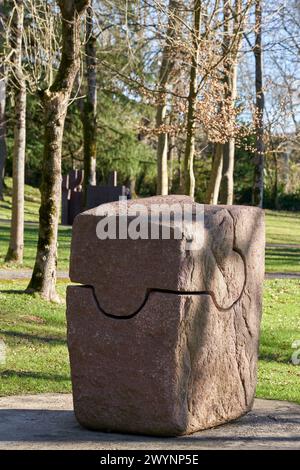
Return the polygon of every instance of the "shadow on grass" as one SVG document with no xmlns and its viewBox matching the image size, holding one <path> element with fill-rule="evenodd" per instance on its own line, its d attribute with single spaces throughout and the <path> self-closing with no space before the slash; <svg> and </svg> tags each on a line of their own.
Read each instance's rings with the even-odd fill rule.
<svg viewBox="0 0 300 470">
<path fill-rule="evenodd" d="M 279 355 L 272 353 L 262 353 L 260 354 L 259 355 L 259 360 L 267 362 L 273 362 L 287 365 L 291 365 L 292 364 L 290 356 L 286 357 L 287 358 L 281 357 L 279 357 Z"/>
<path fill-rule="evenodd" d="M 266 248 L 266 264 L 275 265 L 279 267 L 282 265 L 288 265 L 292 267 L 299 267 L 300 271 L 300 248 Z"/>
<path fill-rule="evenodd" d="M 25 290 L 16 290 L 12 289 L 10 290 L 0 290 L 0 294 L 6 294 L 21 295 L 25 294 L 28 295 Z"/>
<path fill-rule="evenodd" d="M 5 370 L 0 372 L 0 375 L 1 379 L 16 377 L 19 378 L 29 378 L 46 380 L 57 381 L 69 381 L 71 376 L 65 375 L 51 374 L 47 374 L 39 372 L 29 371 L 28 371 Z"/>
<path fill-rule="evenodd" d="M 23 339 L 29 341 L 38 341 L 38 342 L 54 344 L 59 345 L 66 345 L 67 341 L 64 339 L 58 337 L 48 336 L 42 336 L 31 334 L 23 333 L 15 331 L 5 330 L 1 330 L 1 335 L 4 335 L 9 337 Z"/>
<path fill-rule="evenodd" d="M 270 217 L 282 218 L 285 217 L 285 218 L 298 219 L 300 218 L 300 216 L 299 212 L 293 211 L 294 212 L 280 211 L 267 211 L 267 215 Z"/>
</svg>

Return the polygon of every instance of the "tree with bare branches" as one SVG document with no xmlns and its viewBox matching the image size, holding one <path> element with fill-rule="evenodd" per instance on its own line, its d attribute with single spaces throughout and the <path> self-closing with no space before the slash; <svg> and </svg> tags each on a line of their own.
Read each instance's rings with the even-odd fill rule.
<svg viewBox="0 0 300 470">
<path fill-rule="evenodd" d="M 92 4 L 87 8 L 86 19 L 86 31 L 85 54 L 86 76 L 86 96 L 83 103 L 82 112 L 83 135 L 84 147 L 84 180 L 83 184 L 84 188 L 85 202 L 86 202 L 87 185 L 96 185 L 96 165 L 97 143 L 97 71 L 96 48 L 96 38 L 93 21 L 93 12 Z"/>
<path fill-rule="evenodd" d="M 5 114 L 6 100 L 6 77 L 3 57 L 5 53 L 4 49 L 5 39 L 5 30 L 6 4 L 6 0 L 0 0 L 0 52 L 1 56 L 0 71 L 0 200 L 3 200 L 4 178 L 5 164 L 7 155 L 6 136 L 6 118 Z"/>
<path fill-rule="evenodd" d="M 167 13 L 168 15 L 168 27 L 166 35 L 165 44 L 163 49 L 159 74 L 159 82 L 158 86 L 159 90 L 158 103 L 156 113 L 156 127 L 161 130 L 158 135 L 157 150 L 157 195 L 168 195 L 168 132 L 161 128 L 167 124 L 166 120 L 167 114 L 167 88 L 169 84 L 171 71 L 174 65 L 174 59 L 172 51 L 172 45 L 175 37 L 178 32 L 176 21 L 176 16 L 178 13 L 178 8 L 179 4 L 178 0 L 170 0 Z"/>
<path fill-rule="evenodd" d="M 42 102 L 45 112 L 45 124 L 44 149 L 42 169 L 41 202 L 39 217 L 39 233 L 36 258 L 32 276 L 27 289 L 28 292 L 37 292 L 44 298 L 48 300 L 58 300 L 56 289 L 57 247 L 57 237 L 61 195 L 61 162 L 62 142 L 65 118 L 74 81 L 80 66 L 80 50 L 81 42 L 80 38 L 81 20 L 83 13 L 90 4 L 89 0 L 57 0 L 60 8 L 62 23 L 62 45 L 59 69 L 50 87 L 42 92 Z"/>
<path fill-rule="evenodd" d="M 262 60 L 262 4 L 261 0 L 255 0 L 255 44 L 254 48 L 255 64 L 255 78 L 256 100 L 255 120 L 256 138 L 256 146 L 254 160 L 254 173 L 252 195 L 252 204 L 261 207 L 263 206 L 264 173 L 264 125 L 263 121 L 264 107 L 264 93 L 263 89 Z"/>
<path fill-rule="evenodd" d="M 24 233 L 24 195 L 25 173 L 26 124 L 26 85 L 22 67 L 22 47 L 24 16 L 24 4 L 23 0 L 14 0 L 12 17 L 10 27 L 11 63 L 10 82 L 13 90 L 15 110 L 14 143 L 13 166 L 13 183 L 12 206 L 11 229 L 9 247 L 5 258 L 6 262 L 13 262 L 22 263 L 23 259 Z"/>
</svg>

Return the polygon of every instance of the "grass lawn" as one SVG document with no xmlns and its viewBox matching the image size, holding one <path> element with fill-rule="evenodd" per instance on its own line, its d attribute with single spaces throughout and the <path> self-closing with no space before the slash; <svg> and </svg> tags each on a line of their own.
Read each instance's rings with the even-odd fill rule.
<svg viewBox="0 0 300 470">
<path fill-rule="evenodd" d="M 25 184 L 25 204 L 24 215 L 25 221 L 34 222 L 38 222 L 39 218 L 40 193 L 38 188 L 33 187 Z M 0 219 L 9 221 L 11 217 L 12 199 L 11 195 L 12 193 L 12 178 L 6 177 L 5 180 L 6 187 L 5 192 L 5 196 L 4 201 L 0 201 Z"/>
<path fill-rule="evenodd" d="M 265 210 L 266 218 L 266 235 L 267 243 L 282 244 L 291 244 L 300 245 L 300 212 L 293 212 L 277 211 Z"/>
<path fill-rule="evenodd" d="M 264 309 L 260 349 L 260 355 L 257 394 L 259 397 L 294 401 L 300 403 L 300 365 L 293 365 L 291 361 L 291 355 L 298 350 L 292 348 L 292 343 L 297 340 L 300 340 L 300 317 L 299 313 L 300 299 L 300 280 L 273 280 L 265 281 L 264 302 Z"/>
<path fill-rule="evenodd" d="M 38 231 L 37 224 L 35 227 L 31 224 L 25 224 L 24 237 L 24 256 L 22 268 L 33 268 L 36 252 L 36 247 L 38 236 Z M 58 270 L 68 270 L 69 266 L 69 260 L 71 236 L 72 231 L 70 227 L 61 226 L 59 227 L 58 258 Z M 8 246 L 10 234 L 10 225 L 7 223 L 0 222 L 0 267 L 3 269 L 15 269 L 19 266 L 6 264 L 4 261 Z"/>
<path fill-rule="evenodd" d="M 266 271 L 269 272 L 295 273 L 300 272 L 300 249 L 287 247 L 281 248 L 278 247 L 274 248 L 267 247 L 265 257 L 266 267 Z"/>
<path fill-rule="evenodd" d="M 26 185 L 25 190 L 25 220 L 24 243 L 24 255 L 23 268 L 33 268 L 36 251 L 36 246 L 38 235 L 38 219 L 40 199 L 39 189 Z M 5 200 L 0 202 L 0 268 L 16 269 L 16 265 L 5 265 L 4 260 L 9 243 L 10 231 L 11 203 L 11 192 L 12 178 L 5 178 L 7 187 Z M 58 269 L 63 270 L 68 270 L 71 235 L 72 232 L 70 227 L 60 226 L 59 231 L 58 262 Z"/>
<path fill-rule="evenodd" d="M 266 210 L 266 238 L 268 244 L 279 244 L 300 245 L 300 212 L 294 212 L 272 211 Z M 300 250 L 299 246 L 281 247 L 272 247 L 268 246 L 266 249 L 266 272 L 300 272 Z"/>
<path fill-rule="evenodd" d="M 16 394 L 55 392 L 70 392 L 70 377 L 66 340 L 65 305 L 45 302 L 37 296 L 26 295 L 19 292 L 26 287 L 26 281 L 0 281 L 0 337 L 6 344 L 6 363 L 0 366 L 0 396 Z M 58 292 L 64 297 L 66 284 L 58 281 Z"/>
<path fill-rule="evenodd" d="M 7 346 L 7 357 L 6 364 L 0 365 L 0 396 L 25 393 L 60 392 L 70 392 L 69 368 L 66 341 L 65 305 L 49 304 L 39 298 L 20 294 L 19 290 L 24 289 L 26 283 L 22 281 L 0 281 L 0 336 Z M 294 401 L 300 403 L 300 365 L 296 366 L 291 363 L 291 356 L 294 351 L 291 346 L 293 341 L 300 339 L 300 318 L 299 314 L 300 296 L 300 280 L 272 280 L 265 282 L 265 298 L 260 351 L 259 374 L 257 393 L 259 397 Z M 59 292 L 63 297 L 66 283 L 62 281 L 58 283 Z"/>
</svg>

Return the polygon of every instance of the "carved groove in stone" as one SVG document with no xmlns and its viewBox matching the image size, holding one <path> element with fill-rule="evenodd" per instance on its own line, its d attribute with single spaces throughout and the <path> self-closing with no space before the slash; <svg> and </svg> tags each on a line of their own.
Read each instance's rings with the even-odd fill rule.
<svg viewBox="0 0 300 470">
<path fill-rule="evenodd" d="M 221 311 L 228 311 L 232 309 L 241 298 L 244 292 L 245 287 L 247 282 L 247 269 L 246 260 L 244 255 L 240 249 L 236 245 L 236 232 L 234 223 L 234 219 L 230 211 L 226 210 L 232 219 L 233 223 L 233 233 L 234 237 L 233 244 L 233 251 L 237 253 L 241 258 L 243 262 L 244 268 L 244 281 L 242 289 L 238 297 L 232 304 L 227 307 L 223 307 L 217 302 L 216 297 L 213 291 L 206 290 L 200 291 L 190 291 L 176 290 L 153 288 L 148 288 L 143 301 L 137 309 L 131 313 L 124 315 L 117 315 L 106 311 L 102 308 L 100 303 L 95 292 L 94 286 L 90 285 L 86 285 L 82 287 L 88 287 L 92 289 L 93 296 L 98 308 L 101 313 L 110 318 L 120 319 L 122 320 L 126 319 L 130 319 L 137 315 L 143 308 L 146 304 L 148 300 L 150 295 L 154 292 L 171 294 L 178 295 L 209 295 L 217 309 Z"/>
</svg>

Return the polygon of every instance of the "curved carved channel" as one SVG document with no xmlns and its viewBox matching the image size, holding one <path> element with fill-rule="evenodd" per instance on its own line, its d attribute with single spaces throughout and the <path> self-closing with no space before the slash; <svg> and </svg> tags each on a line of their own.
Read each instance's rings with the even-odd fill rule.
<svg viewBox="0 0 300 470">
<path fill-rule="evenodd" d="M 237 253 L 241 258 L 243 262 L 244 270 L 244 282 L 239 296 L 231 305 L 227 307 L 223 307 L 218 304 L 215 294 L 211 290 L 195 291 L 181 291 L 165 289 L 153 288 L 148 288 L 145 294 L 144 300 L 136 310 L 126 315 L 117 315 L 106 311 L 102 307 L 96 295 L 95 291 L 94 286 L 90 285 L 86 285 L 85 287 L 90 287 L 92 291 L 95 302 L 100 312 L 106 316 L 110 318 L 119 319 L 121 320 L 130 319 L 137 315 L 143 308 L 147 302 L 151 294 L 155 292 L 162 293 L 177 295 L 206 295 L 210 296 L 216 308 L 220 311 L 226 312 L 232 309 L 240 300 L 244 292 L 247 280 L 247 269 L 246 260 L 244 255 L 240 249 L 236 245 L 236 235 L 233 215 L 231 213 L 227 208 L 228 213 L 232 219 L 233 223 L 233 251 Z"/>
</svg>

